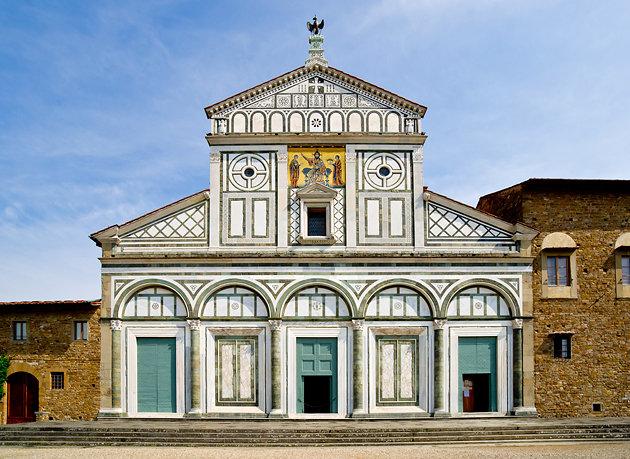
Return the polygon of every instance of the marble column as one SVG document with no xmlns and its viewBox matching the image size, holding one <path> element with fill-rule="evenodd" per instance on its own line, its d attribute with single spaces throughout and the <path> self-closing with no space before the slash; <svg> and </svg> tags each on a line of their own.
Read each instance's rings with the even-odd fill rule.
<svg viewBox="0 0 630 459">
<path fill-rule="evenodd" d="M 513 405 L 513 409 L 516 413 L 523 405 L 523 340 L 522 327 L 523 323 L 522 319 L 515 319 L 512 321 L 513 327 Z"/>
<path fill-rule="evenodd" d="M 282 417 L 282 380 L 281 376 L 282 372 L 281 353 L 281 330 L 282 320 L 269 320 L 271 331 L 271 362 L 272 384 L 272 408 L 269 417 Z"/>
<path fill-rule="evenodd" d="M 364 358 L 363 345 L 364 341 L 363 337 L 364 323 L 364 319 L 352 319 L 353 337 L 353 408 L 352 417 L 360 417 L 366 414 L 363 397 L 364 389 L 363 385 L 364 379 Z"/>
<path fill-rule="evenodd" d="M 110 321 L 110 327 L 112 332 L 111 343 L 112 347 L 111 352 L 111 396 L 112 400 L 111 404 L 112 410 L 121 410 L 121 338 L 122 320 L 115 319 Z"/>
<path fill-rule="evenodd" d="M 191 331 L 191 407 L 190 414 L 201 414 L 201 396 L 200 373 L 200 338 L 201 320 L 195 319 L 186 321 Z"/>
<path fill-rule="evenodd" d="M 434 394 L 434 417 L 443 417 L 449 414 L 445 411 L 444 396 L 444 380 L 445 376 L 444 351 L 444 327 L 446 323 L 446 319 L 436 319 L 434 322 L 434 382 L 433 386 Z"/>
</svg>

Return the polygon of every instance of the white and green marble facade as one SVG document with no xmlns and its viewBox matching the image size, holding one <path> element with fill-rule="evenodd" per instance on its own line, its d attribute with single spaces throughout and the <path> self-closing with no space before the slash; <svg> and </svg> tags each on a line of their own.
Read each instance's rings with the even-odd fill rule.
<svg viewBox="0 0 630 459">
<path fill-rule="evenodd" d="M 118 416 L 299 417 L 467 416 L 459 410 L 458 337 L 497 337 L 497 411 L 487 415 L 534 412 L 529 241 L 537 234 L 526 226 L 509 224 L 424 188 L 421 119 L 427 109 L 321 63 L 304 67 L 206 109 L 213 131 L 206 137 L 210 146 L 210 187 L 125 224 L 111 226 L 91 236 L 103 249 L 101 414 Z M 330 194 L 329 244 L 301 243 L 300 194 L 288 186 L 288 153 L 293 146 L 345 148 L 345 186 L 340 190 L 311 189 L 308 193 Z M 296 404 L 296 341 L 311 337 L 336 338 L 337 412 L 328 414 L 300 414 Z M 176 338 L 175 367 L 176 410 L 171 413 L 138 413 L 136 340 L 140 337 Z M 391 170 L 387 178 L 377 172 L 383 163 Z"/>
</svg>

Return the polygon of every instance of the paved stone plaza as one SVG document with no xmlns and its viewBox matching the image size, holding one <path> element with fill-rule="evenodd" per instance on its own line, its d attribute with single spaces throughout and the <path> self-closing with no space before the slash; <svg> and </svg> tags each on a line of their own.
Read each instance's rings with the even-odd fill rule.
<svg viewBox="0 0 630 459">
<path fill-rule="evenodd" d="M 115 455 L 119 457 L 133 458 L 184 457 L 196 457 L 230 459 L 246 457 L 267 458 L 347 458 L 351 459 L 376 458 L 407 458 L 414 457 L 433 458 L 514 458 L 594 458 L 603 459 L 628 457 L 630 453 L 630 444 L 626 442 L 583 442 L 585 443 L 521 444 L 504 444 L 441 446 L 379 446 L 359 447 L 355 446 L 322 448 L 313 447 L 303 448 L 271 448 L 267 447 L 247 449 L 237 448 L 158 448 L 154 447 L 102 448 L 91 448 L 87 451 L 83 448 L 8 448 L 0 451 L 0 458 L 83 458 L 88 454 L 93 457 L 103 457 Z"/>
</svg>

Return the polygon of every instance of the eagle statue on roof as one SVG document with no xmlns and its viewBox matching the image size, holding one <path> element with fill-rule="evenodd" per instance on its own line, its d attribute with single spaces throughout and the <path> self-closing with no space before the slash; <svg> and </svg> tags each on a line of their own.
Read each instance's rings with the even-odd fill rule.
<svg viewBox="0 0 630 459">
<path fill-rule="evenodd" d="M 307 21 L 307 28 L 312 35 L 317 35 L 319 34 L 320 30 L 324 28 L 324 22 L 323 18 L 318 25 L 317 18 L 316 16 L 315 16 L 312 23 Z"/>
</svg>

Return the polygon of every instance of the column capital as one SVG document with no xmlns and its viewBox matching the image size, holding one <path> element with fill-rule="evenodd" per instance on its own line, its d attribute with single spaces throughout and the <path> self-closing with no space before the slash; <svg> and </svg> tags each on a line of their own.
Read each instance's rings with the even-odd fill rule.
<svg viewBox="0 0 630 459">
<path fill-rule="evenodd" d="M 365 321 L 364 319 L 352 319 L 352 328 L 359 331 L 364 329 Z"/>
<path fill-rule="evenodd" d="M 412 161 L 415 162 L 422 162 L 423 158 L 423 151 L 421 147 L 417 148 L 415 148 L 412 153 Z"/>
<path fill-rule="evenodd" d="M 288 160 L 288 151 L 286 150 L 279 150 L 277 153 L 277 158 L 278 162 L 287 162 Z"/>
<path fill-rule="evenodd" d="M 512 327 L 515 329 L 522 329 L 523 327 L 523 319 L 513 319 L 512 322 Z"/>
<path fill-rule="evenodd" d="M 434 325 L 434 329 L 442 330 L 448 321 L 445 319 L 434 319 L 433 323 Z"/>
<path fill-rule="evenodd" d="M 282 321 L 283 320 L 275 319 L 271 319 L 273 320 L 269 320 L 269 323 L 272 331 L 278 331 L 281 329 Z"/>
<path fill-rule="evenodd" d="M 210 154 L 210 162 L 213 163 L 219 163 L 220 161 L 221 155 L 220 151 L 216 150 L 212 150 Z"/>
<path fill-rule="evenodd" d="M 346 161 L 349 162 L 355 162 L 357 157 L 356 152 L 354 149 L 348 149 L 346 152 Z"/>
<path fill-rule="evenodd" d="M 190 329 L 194 331 L 199 331 L 201 328 L 201 321 L 198 319 L 190 319 L 186 321 Z"/>
<path fill-rule="evenodd" d="M 113 319 L 111 320 L 110 321 L 110 326 L 111 330 L 116 331 L 120 331 L 122 328 L 122 320 L 118 319 Z"/>
</svg>

